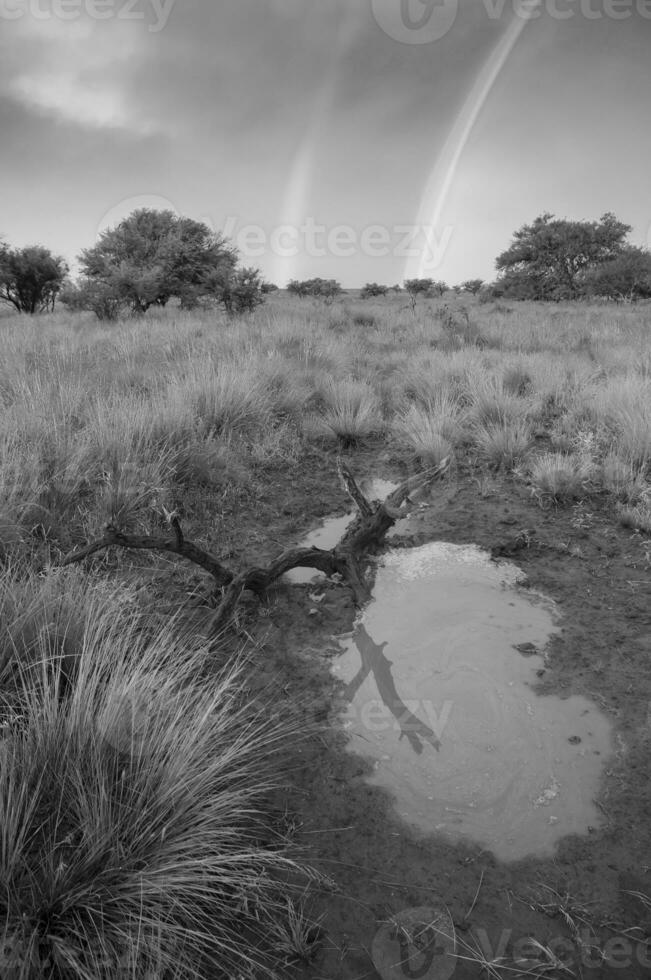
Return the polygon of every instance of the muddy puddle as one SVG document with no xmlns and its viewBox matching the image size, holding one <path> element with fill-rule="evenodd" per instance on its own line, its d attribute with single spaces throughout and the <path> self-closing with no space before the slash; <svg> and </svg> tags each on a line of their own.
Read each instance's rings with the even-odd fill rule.
<svg viewBox="0 0 651 980">
<path fill-rule="evenodd" d="M 438 543 L 388 552 L 378 566 L 373 596 L 352 633 L 338 639 L 343 649 L 332 668 L 344 685 L 343 723 L 350 737 L 349 750 L 373 760 L 370 782 L 391 792 L 398 815 L 416 831 L 474 841 L 504 860 L 552 855 L 559 839 L 568 834 L 585 834 L 602 823 L 595 801 L 603 768 L 611 751 L 611 725 L 592 702 L 578 695 L 566 699 L 535 694 L 535 685 L 545 667 L 544 649 L 552 633 L 562 625 L 551 601 L 517 586 L 521 573 L 514 565 L 492 563 L 487 553 L 473 547 Z M 337 541 L 343 527 L 331 530 Z M 315 536 L 312 542 L 328 548 Z"/>
</svg>

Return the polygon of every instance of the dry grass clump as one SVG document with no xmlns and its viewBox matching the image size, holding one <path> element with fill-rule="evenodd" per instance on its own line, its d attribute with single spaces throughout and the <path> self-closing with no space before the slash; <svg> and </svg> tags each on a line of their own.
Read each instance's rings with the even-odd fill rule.
<svg viewBox="0 0 651 980">
<path fill-rule="evenodd" d="M 158 627 L 136 612 L 134 592 L 88 583 L 77 570 L 30 580 L 20 585 L 1 580 L 0 605 L 8 630 L 2 661 L 3 696 L 0 702 L 0 873 L 3 883 L 3 977 L 37 978 L 194 977 L 276 976 L 279 958 L 267 940 L 287 918 L 287 876 L 299 873 L 270 831 L 264 813 L 266 794 L 280 782 L 281 749 L 296 733 L 290 720 L 277 721 L 246 703 L 246 666 L 238 661 L 210 671 L 198 637 L 182 635 L 174 623 Z"/>
<path fill-rule="evenodd" d="M 492 424 L 504 425 L 506 423 L 522 419 L 529 409 L 529 403 L 522 398 L 504 389 L 500 380 L 485 369 L 481 372 L 469 374 L 466 384 L 466 396 L 469 402 L 468 418 L 472 426 L 484 426 Z"/>
<path fill-rule="evenodd" d="M 616 439 L 619 454 L 630 460 L 636 467 L 643 471 L 651 464 L 651 379 L 629 375 L 622 378 L 612 379 L 596 393 L 592 407 L 596 424 L 607 427 Z"/>
<path fill-rule="evenodd" d="M 445 391 L 439 390 L 435 397 L 424 405 L 413 404 L 393 421 L 392 430 L 394 437 L 409 446 L 416 457 L 428 465 L 437 465 L 446 457 L 451 455 L 454 446 L 459 444 L 464 435 L 463 422 L 463 412 L 459 401 Z"/>
<path fill-rule="evenodd" d="M 619 521 L 622 526 L 651 535 L 651 497 L 646 497 L 640 503 L 635 506 L 619 506 L 618 511 Z"/>
<path fill-rule="evenodd" d="M 271 407 L 264 382 L 251 360 L 219 361 L 208 358 L 201 361 L 192 359 L 183 375 L 174 382 L 181 387 L 181 399 L 190 405 L 204 430 L 218 432 L 262 428 L 266 425 Z"/>
<path fill-rule="evenodd" d="M 603 488 L 611 493 L 623 504 L 636 505 L 649 493 L 651 486 L 644 478 L 640 470 L 628 460 L 623 458 L 615 451 L 611 451 L 603 460 L 600 467 L 600 477 Z"/>
<path fill-rule="evenodd" d="M 521 397 L 526 396 L 531 391 L 533 384 L 532 378 L 524 364 L 512 364 L 506 367 L 502 375 L 502 389 L 509 394 L 515 395 Z"/>
<path fill-rule="evenodd" d="M 523 460 L 531 446 L 532 438 L 532 427 L 524 420 L 509 420 L 500 422 L 484 422 L 473 427 L 473 434 L 474 442 L 481 460 L 490 466 L 497 468 L 511 469 Z"/>
<path fill-rule="evenodd" d="M 193 440 L 175 449 L 173 455 L 173 467 L 174 481 L 181 486 L 191 488 L 195 487 L 221 489 L 228 486 L 239 487 L 246 485 L 250 478 L 250 471 L 246 463 L 246 454 L 238 450 L 240 443 L 229 437 L 222 439 L 209 432 L 208 434 L 195 436 Z"/>
<path fill-rule="evenodd" d="M 319 415 L 307 420 L 304 430 L 307 435 L 336 437 L 343 445 L 354 445 L 375 434 L 381 432 L 384 427 L 379 400 L 372 386 L 367 382 L 348 377 L 339 380 L 328 376 L 320 386 L 320 394 L 323 400 L 323 406 Z"/>
<path fill-rule="evenodd" d="M 584 497 L 589 488 L 589 484 L 594 474 L 594 466 L 591 459 L 583 457 L 554 452 L 540 455 L 531 460 L 526 466 L 525 472 L 531 485 L 532 491 L 542 507 L 570 502 Z"/>
</svg>

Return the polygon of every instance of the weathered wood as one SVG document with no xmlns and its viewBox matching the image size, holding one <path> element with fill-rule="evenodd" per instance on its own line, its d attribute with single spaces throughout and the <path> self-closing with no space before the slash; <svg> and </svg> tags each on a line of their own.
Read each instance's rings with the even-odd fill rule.
<svg viewBox="0 0 651 980">
<path fill-rule="evenodd" d="M 232 582 L 233 574 L 228 570 L 213 556 L 196 545 L 184 539 L 178 520 L 175 516 L 171 521 L 174 537 L 168 538 L 146 535 L 127 535 L 109 523 L 106 527 L 104 537 L 68 554 L 58 563 L 63 566 L 79 562 L 108 547 L 117 546 L 128 549 L 162 551 L 176 554 L 201 567 L 212 575 L 218 587 L 222 588 Z"/>
<path fill-rule="evenodd" d="M 301 567 L 313 568 L 330 576 L 338 573 L 352 590 L 356 605 L 361 606 L 371 597 L 360 566 L 364 558 L 383 545 L 386 534 L 396 521 L 408 515 L 420 496 L 448 471 L 449 462 L 447 458 L 436 467 L 410 478 L 399 486 L 382 503 L 371 503 L 364 496 L 347 467 L 339 460 L 338 471 L 344 488 L 356 505 L 358 513 L 338 543 L 330 551 L 313 547 L 297 547 L 285 551 L 266 567 L 253 567 L 235 575 L 227 569 L 212 555 L 185 539 L 176 513 L 165 513 L 173 532 L 173 537 L 139 536 L 124 534 L 112 525 L 108 525 L 102 538 L 64 557 L 59 564 L 66 565 L 78 562 L 107 547 L 117 546 L 129 549 L 157 550 L 174 553 L 202 567 L 212 575 L 222 592 L 221 599 L 208 627 L 209 634 L 214 634 L 226 627 L 244 591 L 250 591 L 260 597 L 282 575 L 294 568 Z"/>
<path fill-rule="evenodd" d="M 373 512 L 373 507 L 366 497 L 363 495 L 352 474 L 339 456 L 337 465 L 338 473 L 343 489 L 348 493 L 362 517 L 370 517 Z"/>
</svg>

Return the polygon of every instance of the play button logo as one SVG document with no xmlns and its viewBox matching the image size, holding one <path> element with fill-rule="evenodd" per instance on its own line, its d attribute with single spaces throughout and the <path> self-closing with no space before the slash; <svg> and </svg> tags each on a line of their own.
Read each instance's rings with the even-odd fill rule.
<svg viewBox="0 0 651 980">
<path fill-rule="evenodd" d="M 380 927 L 373 940 L 371 953 L 374 965 L 383 980 L 450 980 L 455 970 L 456 964 L 454 930 L 453 922 L 447 910 L 439 906 L 432 906 L 404 910 L 394 916 Z"/>
</svg>

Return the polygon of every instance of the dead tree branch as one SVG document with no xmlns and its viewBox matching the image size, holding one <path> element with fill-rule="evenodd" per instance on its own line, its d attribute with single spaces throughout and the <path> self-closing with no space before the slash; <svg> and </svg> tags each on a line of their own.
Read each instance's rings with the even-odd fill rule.
<svg viewBox="0 0 651 980">
<path fill-rule="evenodd" d="M 293 568 L 302 567 L 313 568 L 330 576 L 337 573 L 347 582 L 352 591 L 356 605 L 360 606 L 370 598 L 370 592 L 359 563 L 383 544 L 386 533 L 400 519 L 408 515 L 420 497 L 448 471 L 449 461 L 446 457 L 438 466 L 406 480 L 381 503 L 371 503 L 366 499 L 347 467 L 339 461 L 338 470 L 342 484 L 356 506 L 358 513 L 336 546 L 329 551 L 313 547 L 298 547 L 286 550 L 266 567 L 252 567 L 236 575 L 228 570 L 212 555 L 185 539 L 176 514 L 166 514 L 173 533 L 172 537 L 126 535 L 109 523 L 102 538 L 64 557 L 59 564 L 67 565 L 81 561 L 101 550 L 113 546 L 131 549 L 163 551 L 179 555 L 209 572 L 222 592 L 222 598 L 209 626 L 209 633 L 215 633 L 227 625 L 243 592 L 248 590 L 261 597 L 274 581 Z"/>
<path fill-rule="evenodd" d="M 220 588 L 227 586 L 233 580 L 233 574 L 229 571 L 213 556 L 196 545 L 184 539 L 177 517 L 172 517 L 171 522 L 174 535 L 171 539 L 149 535 L 127 535 L 110 524 L 106 525 L 104 536 L 82 548 L 66 555 L 59 564 L 64 566 L 79 562 L 99 551 L 112 546 L 117 546 L 128 549 L 162 551 L 176 554 L 199 566 L 211 574 Z"/>
</svg>

